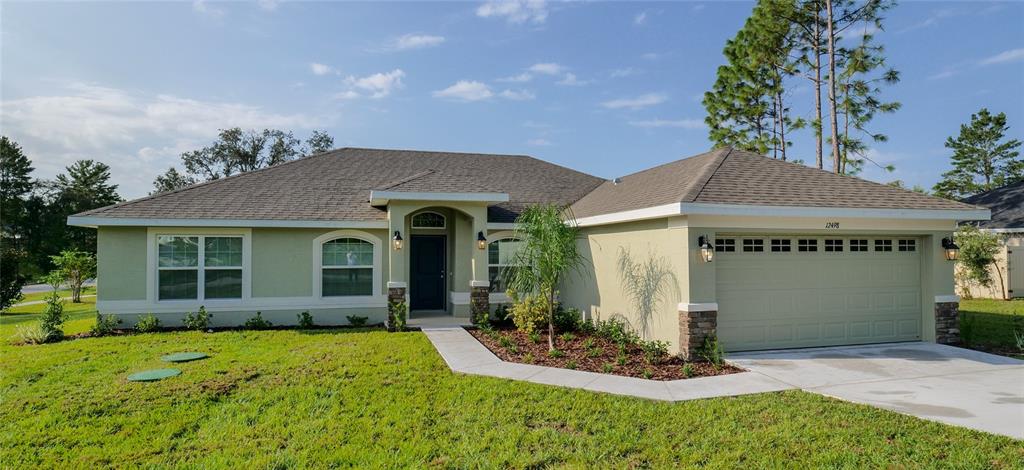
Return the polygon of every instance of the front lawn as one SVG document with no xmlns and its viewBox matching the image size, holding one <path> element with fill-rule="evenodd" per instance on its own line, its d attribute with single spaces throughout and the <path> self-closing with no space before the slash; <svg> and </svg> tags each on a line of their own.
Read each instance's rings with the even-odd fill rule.
<svg viewBox="0 0 1024 470">
<path fill-rule="evenodd" d="M 31 324 L 38 321 L 46 304 L 34 304 L 18 307 L 12 307 L 0 315 L 0 343 L 8 343 L 16 333 L 18 326 Z M 95 322 L 96 310 L 95 297 L 82 298 L 82 303 L 75 304 L 69 301 L 64 301 L 64 311 L 68 317 L 64 325 L 64 332 L 68 335 L 86 332 Z"/>
<path fill-rule="evenodd" d="M 961 320 L 961 335 L 965 346 L 970 348 L 1024 359 L 1024 352 L 1017 348 L 1014 334 L 1015 330 L 1024 335 L 1024 300 L 1015 300 L 1009 301 L 986 299 L 975 299 L 973 300 L 961 300 L 960 304 Z"/>
<path fill-rule="evenodd" d="M 798 391 L 669 403 L 451 373 L 422 333 L 388 333 L 378 330 L 179 332 L 81 339 L 36 346 L 0 345 L 0 416 L 0 459 L 6 467 L 184 466 L 197 468 L 372 467 L 686 467 L 906 467 L 1011 468 L 1024 461 L 1024 447 L 1011 439 L 959 428 Z M 124 379 L 130 373 L 163 366 L 160 355 L 187 350 L 207 352 L 212 358 L 178 365 L 183 375 L 160 382 L 135 384 Z"/>
</svg>

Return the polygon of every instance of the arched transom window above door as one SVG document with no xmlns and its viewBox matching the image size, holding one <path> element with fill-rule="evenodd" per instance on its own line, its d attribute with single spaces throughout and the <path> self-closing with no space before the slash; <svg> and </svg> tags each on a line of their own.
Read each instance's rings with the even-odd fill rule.
<svg viewBox="0 0 1024 470">
<path fill-rule="evenodd" d="M 444 216 L 436 212 L 422 212 L 414 215 L 412 218 L 412 228 L 417 229 L 444 229 L 446 226 L 446 220 Z"/>
</svg>

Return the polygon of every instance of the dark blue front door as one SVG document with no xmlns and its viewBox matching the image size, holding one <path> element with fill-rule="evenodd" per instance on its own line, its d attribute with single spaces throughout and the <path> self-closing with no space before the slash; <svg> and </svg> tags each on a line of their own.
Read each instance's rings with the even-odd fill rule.
<svg viewBox="0 0 1024 470">
<path fill-rule="evenodd" d="M 445 310 L 446 270 L 446 237 L 442 235 L 411 235 L 410 253 L 411 261 L 410 267 L 411 277 L 410 292 L 411 310 Z"/>
</svg>

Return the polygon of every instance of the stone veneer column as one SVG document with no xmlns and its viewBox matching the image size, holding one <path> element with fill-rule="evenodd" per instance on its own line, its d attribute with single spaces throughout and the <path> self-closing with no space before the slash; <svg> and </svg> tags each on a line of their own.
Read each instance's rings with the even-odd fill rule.
<svg viewBox="0 0 1024 470">
<path fill-rule="evenodd" d="M 389 330 L 395 328 L 394 304 L 406 302 L 406 288 L 404 284 L 396 283 L 389 283 L 388 292 L 388 316 L 386 325 Z M 406 303 L 406 322 L 408 321 L 408 306 Z"/>
<path fill-rule="evenodd" d="M 704 304 L 679 304 L 679 355 L 686 360 L 696 359 L 706 340 L 716 335 L 717 323 L 717 304 L 712 303 Z"/>
<path fill-rule="evenodd" d="M 489 293 L 489 283 L 486 281 L 471 281 L 471 288 L 470 297 L 471 321 L 475 324 L 482 324 L 488 320 L 490 316 Z"/>
<path fill-rule="evenodd" d="M 959 313 L 959 301 L 946 301 L 944 302 L 936 302 L 934 306 L 935 322 L 935 342 L 939 344 L 960 344 Z"/>
</svg>

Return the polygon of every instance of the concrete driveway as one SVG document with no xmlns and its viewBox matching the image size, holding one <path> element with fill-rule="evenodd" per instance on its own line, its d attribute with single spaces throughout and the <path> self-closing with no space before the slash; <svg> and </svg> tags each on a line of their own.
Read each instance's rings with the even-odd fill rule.
<svg viewBox="0 0 1024 470">
<path fill-rule="evenodd" d="M 1024 361 L 948 346 L 926 343 L 893 343 L 880 345 L 741 353 L 729 354 L 728 359 L 740 366 L 808 391 L 945 423 L 1024 439 Z"/>
</svg>

